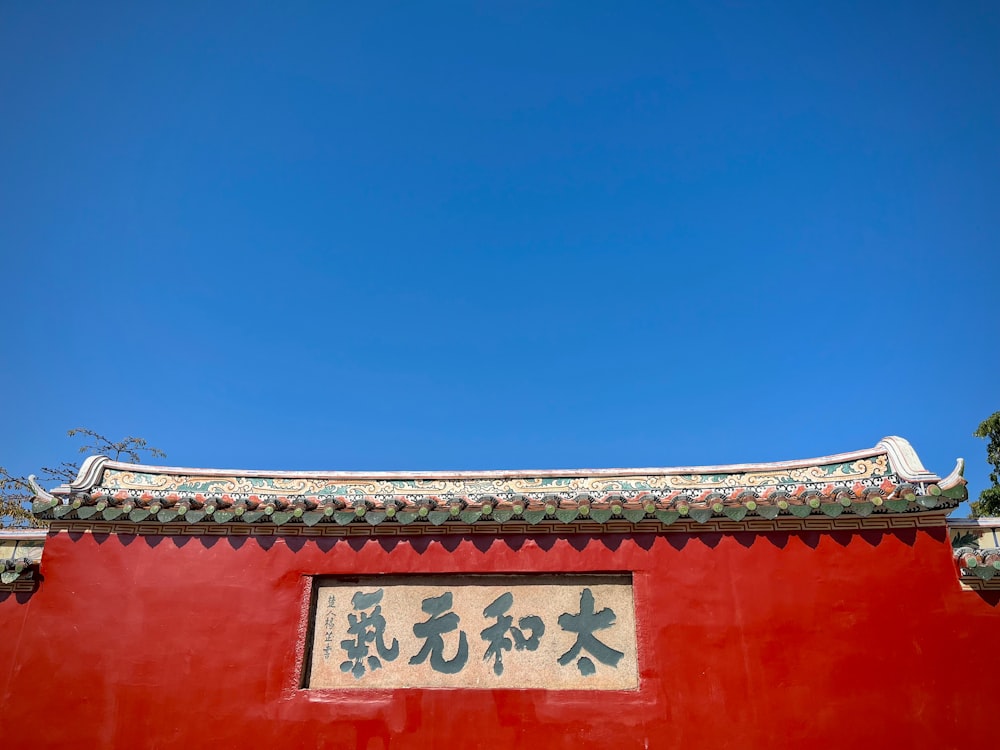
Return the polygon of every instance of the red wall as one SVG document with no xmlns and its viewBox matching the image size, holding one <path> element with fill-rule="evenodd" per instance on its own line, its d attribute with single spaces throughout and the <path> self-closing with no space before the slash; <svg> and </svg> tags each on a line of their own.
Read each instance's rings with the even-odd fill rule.
<svg viewBox="0 0 1000 750">
<path fill-rule="evenodd" d="M 0 594 L 0 747 L 157 747 L 506 748 L 651 747 L 745 748 L 786 747 L 832 748 L 989 746 L 998 735 L 994 697 L 977 697 L 987 669 L 1000 670 L 998 595 L 960 591 L 944 529 L 877 532 L 600 536 L 352 538 L 347 539 L 148 537 L 55 533 L 46 542 L 40 587 L 34 594 Z M 633 571 L 639 642 L 640 690 L 632 692 L 472 690 L 298 691 L 306 577 L 312 574 L 600 571 Z"/>
</svg>

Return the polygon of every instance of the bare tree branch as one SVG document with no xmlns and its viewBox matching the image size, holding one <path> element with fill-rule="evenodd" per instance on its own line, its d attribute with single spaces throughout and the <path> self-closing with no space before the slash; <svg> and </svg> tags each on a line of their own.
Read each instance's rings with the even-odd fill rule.
<svg viewBox="0 0 1000 750">
<path fill-rule="evenodd" d="M 163 458 L 167 455 L 160 449 L 150 446 L 144 438 L 133 436 L 126 437 L 119 441 L 112 441 L 107 437 L 87 428 L 75 428 L 68 431 L 68 436 L 73 437 L 82 436 L 87 442 L 79 448 L 79 453 L 106 455 L 117 461 L 123 460 L 123 456 L 129 463 L 141 463 L 141 454 L 146 453 L 155 458 Z"/>
<path fill-rule="evenodd" d="M 0 466 L 0 526 L 45 527 L 47 523 L 34 517 L 30 510 L 33 494 L 26 476 L 16 476 L 9 473 L 5 467 Z M 160 449 L 150 446 L 144 438 L 128 436 L 118 441 L 113 441 L 95 431 L 85 428 L 76 428 L 68 431 L 68 436 L 84 439 L 84 444 L 79 448 L 80 453 L 106 455 L 114 460 L 140 464 L 144 454 L 157 458 L 163 458 L 167 455 Z M 65 461 L 53 467 L 42 467 L 39 473 L 43 479 L 49 482 L 67 483 L 75 479 L 79 472 L 79 463 Z"/>
<path fill-rule="evenodd" d="M 5 467 L 0 466 L 0 526 L 43 527 L 47 524 L 35 518 L 31 512 L 30 507 L 33 494 L 25 477 L 12 476 Z"/>
</svg>

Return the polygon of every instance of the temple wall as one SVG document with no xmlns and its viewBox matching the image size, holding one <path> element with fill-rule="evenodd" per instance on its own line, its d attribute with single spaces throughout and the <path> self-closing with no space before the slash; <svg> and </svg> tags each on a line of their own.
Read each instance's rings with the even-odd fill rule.
<svg viewBox="0 0 1000 750">
<path fill-rule="evenodd" d="M 1000 629 L 1000 593 L 961 590 L 944 525 L 938 528 L 885 531 L 650 535 L 348 537 L 122 536 L 60 531 L 46 540 L 40 587 L 33 593 L 0 593 L 0 746 L 12 747 L 506 748 L 581 748 L 959 747 L 990 742 L 994 697 L 981 698 L 956 653 L 974 654 L 974 673 L 1000 669 L 996 640 Z M 418 688 L 371 690 L 301 690 L 311 575 L 543 573 L 632 573 L 640 686 L 635 690 L 541 690 Z"/>
</svg>

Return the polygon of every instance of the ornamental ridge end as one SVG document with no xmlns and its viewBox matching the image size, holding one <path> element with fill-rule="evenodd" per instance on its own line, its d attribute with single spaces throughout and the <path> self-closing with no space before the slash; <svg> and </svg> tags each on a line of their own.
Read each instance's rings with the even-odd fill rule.
<svg viewBox="0 0 1000 750">
<path fill-rule="evenodd" d="M 58 501 L 53 495 L 45 491 L 37 482 L 36 476 L 32 474 L 28 476 L 28 485 L 32 492 L 33 498 L 51 504 L 57 503 Z"/>
<path fill-rule="evenodd" d="M 109 457 L 101 455 L 93 455 L 84 460 L 75 479 L 68 483 L 58 486 L 52 490 L 52 495 L 65 496 L 75 493 L 88 491 L 97 485 L 102 477 L 105 464 L 113 463 Z"/>
<path fill-rule="evenodd" d="M 964 473 L 965 463 L 964 458 L 959 457 L 956 461 L 956 466 L 946 477 L 939 482 L 939 486 L 944 490 L 948 490 L 958 486 L 963 486 L 967 484 L 964 478 Z"/>
<path fill-rule="evenodd" d="M 925 468 L 909 441 L 899 436 L 888 436 L 879 441 L 875 448 L 884 450 L 893 466 L 901 477 L 912 482 L 940 482 L 940 477 Z"/>
</svg>

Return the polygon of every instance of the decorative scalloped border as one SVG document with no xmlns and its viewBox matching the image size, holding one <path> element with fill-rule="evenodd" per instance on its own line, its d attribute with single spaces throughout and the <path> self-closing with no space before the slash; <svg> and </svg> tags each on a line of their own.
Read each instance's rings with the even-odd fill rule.
<svg viewBox="0 0 1000 750">
<path fill-rule="evenodd" d="M 635 523 L 622 520 L 568 524 L 550 521 L 533 524 L 521 521 L 470 526 L 461 523 L 427 524 L 369 526 L 363 524 L 311 526 L 232 523 L 215 525 L 195 524 L 124 522 L 55 521 L 50 525 L 52 531 L 153 536 L 234 536 L 238 537 L 273 536 L 330 537 L 340 538 L 357 537 L 485 535 L 648 534 L 676 533 L 694 535 L 709 533 L 831 531 L 881 530 L 944 527 L 947 510 L 939 510 L 932 512 L 863 517 L 851 516 L 834 518 L 815 516 L 804 518 L 752 519 L 745 522 L 736 522 L 726 519 L 712 519 L 701 523 L 688 519 L 666 526 L 654 520 Z"/>
</svg>

